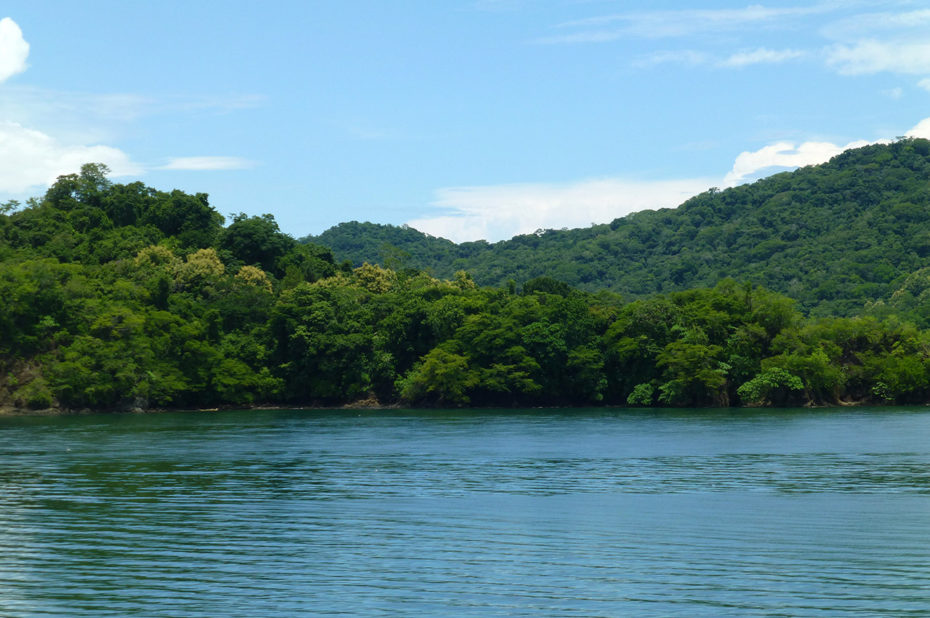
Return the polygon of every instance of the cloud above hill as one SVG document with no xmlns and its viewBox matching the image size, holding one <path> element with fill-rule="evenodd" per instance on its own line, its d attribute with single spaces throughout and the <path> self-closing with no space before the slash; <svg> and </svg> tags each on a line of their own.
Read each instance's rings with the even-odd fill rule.
<svg viewBox="0 0 930 618">
<path fill-rule="evenodd" d="M 77 172 L 85 162 L 100 162 L 109 166 L 114 177 L 140 174 L 144 170 L 119 149 L 101 145 L 84 146 L 63 144 L 47 134 L 10 122 L 0 122 L 0 191 L 16 194 L 22 194 L 33 189 L 51 184 L 61 174 Z"/>
<path fill-rule="evenodd" d="M 702 178 L 655 181 L 609 178 L 591 179 L 568 183 L 533 183 L 445 188 L 438 190 L 433 206 L 444 213 L 437 216 L 420 218 L 407 222 L 410 226 L 432 235 L 448 238 L 458 242 L 481 239 L 498 240 L 541 229 L 586 227 L 592 223 L 602 223 L 636 211 L 676 206 L 686 199 L 708 188 L 714 181 Z"/>
<path fill-rule="evenodd" d="M 874 141 L 858 140 L 841 145 L 827 141 L 806 141 L 799 143 L 780 141 L 737 155 L 729 172 L 718 177 L 653 180 L 635 180 L 620 178 L 606 178 L 564 183 L 521 183 L 498 185 L 453 187 L 438 189 L 432 205 L 439 214 L 408 221 L 408 225 L 426 233 L 459 242 L 483 239 L 495 241 L 538 230 L 586 227 L 593 223 L 605 223 L 637 211 L 676 207 L 687 199 L 712 187 L 733 187 L 776 172 L 823 163 L 846 150 L 876 143 L 889 143 L 889 138 Z M 905 133 L 906 137 L 930 138 L 930 118 L 926 118 Z"/>
</svg>

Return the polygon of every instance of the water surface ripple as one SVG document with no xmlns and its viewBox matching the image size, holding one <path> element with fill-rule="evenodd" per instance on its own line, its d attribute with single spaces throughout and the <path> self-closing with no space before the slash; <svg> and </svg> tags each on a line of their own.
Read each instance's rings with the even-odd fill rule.
<svg viewBox="0 0 930 618">
<path fill-rule="evenodd" d="M 640 411 L 618 410 L 437 412 L 273 411 L 0 419 L 0 616 L 293 616 L 297 615 L 798 616 L 921 616 L 930 614 L 930 417 L 923 409 L 805 411 Z"/>
</svg>

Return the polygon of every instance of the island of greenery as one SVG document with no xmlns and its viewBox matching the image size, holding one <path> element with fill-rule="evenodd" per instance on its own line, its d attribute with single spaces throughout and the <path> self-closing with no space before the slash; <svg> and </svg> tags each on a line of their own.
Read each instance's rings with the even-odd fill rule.
<svg viewBox="0 0 930 618">
<path fill-rule="evenodd" d="M 68 410 L 281 405 L 553 406 L 558 405 L 696 406 L 927 403 L 930 393 L 930 141 L 906 140 L 844 153 L 827 164 L 771 177 L 747 186 L 701 194 L 674 210 L 641 213 L 588 229 L 535 234 L 492 245 L 477 242 L 457 245 L 401 228 L 347 223 L 314 240 L 333 243 L 343 262 L 317 242 L 298 242 L 281 231 L 272 216 L 236 215 L 227 226 L 205 196 L 110 182 L 105 166 L 88 164 L 77 174 L 60 177 L 42 198 L 0 207 L 0 407 Z M 345 250 L 353 237 L 359 254 Z"/>
</svg>

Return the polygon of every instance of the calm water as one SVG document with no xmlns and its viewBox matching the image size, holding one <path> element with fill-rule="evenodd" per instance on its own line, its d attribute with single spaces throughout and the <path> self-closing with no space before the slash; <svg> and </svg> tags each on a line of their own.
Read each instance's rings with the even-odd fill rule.
<svg viewBox="0 0 930 618">
<path fill-rule="evenodd" d="M 701 411 L 364 412 L 277 411 L 0 419 L 0 616 L 243 616 L 348 615 L 745 616 L 897 616 L 930 614 L 930 411 L 898 409 L 759 412 Z"/>
</svg>

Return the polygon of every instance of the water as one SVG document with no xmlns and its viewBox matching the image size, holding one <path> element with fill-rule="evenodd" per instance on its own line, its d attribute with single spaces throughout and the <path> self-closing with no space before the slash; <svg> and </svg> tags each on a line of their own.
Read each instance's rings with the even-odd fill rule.
<svg viewBox="0 0 930 618">
<path fill-rule="evenodd" d="M 498 412 L 417 412 L 275 411 L 0 419 L 0 616 L 297 616 L 301 615 L 792 616 L 927 616 L 930 607 L 930 412 L 917 409 L 814 411 L 653 411 L 605 410 Z"/>
</svg>

